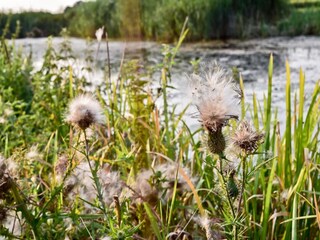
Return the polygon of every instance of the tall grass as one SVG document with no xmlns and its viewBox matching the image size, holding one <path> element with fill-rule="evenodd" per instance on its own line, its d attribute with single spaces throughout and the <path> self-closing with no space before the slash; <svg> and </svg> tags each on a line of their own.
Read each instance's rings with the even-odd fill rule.
<svg viewBox="0 0 320 240">
<path fill-rule="evenodd" d="M 41 70 L 33 70 L 32 61 L 16 49 L 15 45 L 3 40 L 1 44 L 0 66 L 1 72 L 0 112 L 2 116 L 0 127 L 0 150 L 2 157 L 0 170 L 0 202 L 1 220 L 0 235 L 10 238 L 43 239 L 101 239 L 107 236 L 113 239 L 189 239 L 204 239 L 213 236 L 218 239 L 319 239 L 319 214 L 318 203 L 320 188 L 318 182 L 320 157 L 319 152 L 319 81 L 315 86 L 313 96 L 304 96 L 305 75 L 301 69 L 299 93 L 291 93 L 290 64 L 286 62 L 286 111 L 285 132 L 281 133 L 276 110 L 272 105 L 272 93 L 273 57 L 270 57 L 267 92 L 263 103 L 259 102 L 254 94 L 251 105 L 241 99 L 242 118 L 250 116 L 256 130 L 264 132 L 264 143 L 252 154 L 239 155 L 240 163 L 234 162 L 235 168 L 231 172 L 225 154 L 213 154 L 204 149 L 199 137 L 206 132 L 201 128 L 193 132 L 183 120 L 186 109 L 179 113 L 170 102 L 171 77 L 170 72 L 174 65 L 174 59 L 188 31 L 183 30 L 175 47 L 165 46 L 163 64 L 147 68 L 134 61 L 123 61 L 117 79 L 110 84 L 108 71 L 103 83 L 92 92 L 103 107 L 106 120 L 103 125 L 92 127 L 89 132 L 78 131 L 64 121 L 70 99 L 87 91 L 88 79 L 75 75 L 74 66 L 60 59 L 71 59 L 72 51 L 67 38 L 60 51 L 52 47 L 50 39 Z M 222 134 L 232 135 L 238 123 L 234 119 L 225 128 Z M 153 76 L 160 76 L 161 92 L 153 89 Z M 163 102 L 163 108 L 157 108 L 156 101 L 160 96 Z M 112 181 L 118 173 L 120 178 Z M 87 177 L 86 172 L 93 173 Z M 93 186 L 84 181 L 92 182 Z"/>
</svg>

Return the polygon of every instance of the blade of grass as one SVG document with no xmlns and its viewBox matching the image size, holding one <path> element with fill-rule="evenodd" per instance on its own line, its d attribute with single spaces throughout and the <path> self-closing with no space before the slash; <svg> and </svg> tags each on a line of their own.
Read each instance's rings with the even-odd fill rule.
<svg viewBox="0 0 320 240">
<path fill-rule="evenodd" d="M 158 239 L 163 239 L 161 235 L 161 233 L 158 225 L 158 221 L 157 220 L 153 214 L 153 213 L 148 203 L 144 202 L 146 203 L 143 203 L 145 209 L 151 224 L 151 227 L 153 231 L 157 238 Z"/>
<path fill-rule="evenodd" d="M 270 135 L 271 117 L 271 112 L 272 94 L 272 84 L 273 66 L 273 55 L 271 54 L 270 56 L 268 72 L 268 96 L 266 100 L 265 117 L 265 149 L 267 152 L 270 148 Z"/>
<path fill-rule="evenodd" d="M 290 69 L 288 61 L 286 61 L 286 119 L 285 140 L 285 187 L 289 187 L 292 181 L 291 174 L 291 141 L 292 143 L 291 134 L 291 88 L 290 73 Z"/>
<path fill-rule="evenodd" d="M 268 221 L 270 213 L 270 207 L 272 195 L 272 191 L 273 181 L 274 180 L 277 163 L 278 158 L 274 158 L 272 162 L 272 166 L 268 182 L 267 189 L 264 201 L 263 211 L 263 215 L 262 230 L 261 239 L 267 239 L 268 227 Z"/>
</svg>

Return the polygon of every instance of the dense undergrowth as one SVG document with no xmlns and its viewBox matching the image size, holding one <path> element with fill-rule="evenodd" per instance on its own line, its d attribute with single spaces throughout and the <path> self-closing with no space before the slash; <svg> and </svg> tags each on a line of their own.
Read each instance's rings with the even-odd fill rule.
<svg viewBox="0 0 320 240">
<path fill-rule="evenodd" d="M 72 49 L 67 38 L 60 49 L 53 49 L 48 39 L 48 46 L 41 69 L 34 70 L 31 58 L 3 39 L 1 43 L 0 66 L 0 157 L 0 235 L 10 239 L 223 239 L 319 239 L 320 213 L 318 208 L 320 199 L 319 170 L 320 159 L 319 152 L 319 82 L 315 85 L 312 97 L 304 95 L 304 74 L 301 69 L 299 90 L 291 100 L 289 64 L 286 65 L 286 115 L 285 132 L 281 133 L 276 111 L 272 105 L 272 84 L 273 58 L 270 56 L 268 89 L 263 102 L 258 102 L 255 96 L 251 99 L 244 99 L 242 79 L 239 83 L 234 82 L 226 71 L 214 66 L 202 69 L 195 66 L 196 73 L 190 77 L 190 87 L 193 92 L 193 103 L 198 107 L 200 124 L 198 130 L 192 131 L 184 120 L 185 110 L 178 112 L 170 102 L 171 77 L 170 72 L 174 65 L 174 59 L 185 36 L 184 30 L 176 47 L 165 46 L 163 53 L 163 62 L 156 66 L 143 66 L 137 61 L 122 61 L 117 78 L 111 79 L 107 66 L 104 82 L 88 95 L 90 82 L 88 78 L 78 76 L 72 64 Z M 153 87 L 153 81 L 160 81 L 160 89 Z M 88 66 L 92 66 L 93 59 L 87 56 Z M 163 102 L 161 108 L 157 107 L 156 100 Z M 83 68 L 81 72 L 91 72 L 91 68 Z"/>
</svg>

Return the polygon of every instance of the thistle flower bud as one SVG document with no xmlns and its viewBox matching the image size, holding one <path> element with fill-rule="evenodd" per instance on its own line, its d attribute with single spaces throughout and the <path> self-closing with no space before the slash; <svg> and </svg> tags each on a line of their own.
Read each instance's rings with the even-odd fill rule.
<svg viewBox="0 0 320 240">
<path fill-rule="evenodd" d="M 102 124 L 104 121 L 104 117 L 102 113 L 103 112 L 100 103 L 95 99 L 91 96 L 87 95 L 81 95 L 71 101 L 69 105 L 69 112 L 66 117 L 66 121 L 78 127 L 83 130 L 94 124 Z"/>
<path fill-rule="evenodd" d="M 226 146 L 226 141 L 221 129 L 217 130 L 219 131 L 210 131 L 208 134 L 207 140 L 207 144 L 209 151 L 213 154 L 222 154 Z"/>
<path fill-rule="evenodd" d="M 235 181 L 234 177 L 235 173 L 235 170 L 233 170 L 229 175 L 226 188 L 228 193 L 231 198 L 236 198 L 239 194 L 239 189 L 236 182 Z"/>
</svg>

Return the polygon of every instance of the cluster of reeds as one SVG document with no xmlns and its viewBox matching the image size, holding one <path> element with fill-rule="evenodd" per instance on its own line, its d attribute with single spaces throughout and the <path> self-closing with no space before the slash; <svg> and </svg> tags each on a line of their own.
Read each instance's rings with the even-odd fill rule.
<svg viewBox="0 0 320 240">
<path fill-rule="evenodd" d="M 42 68 L 35 72 L 29 58 L 22 55 L 14 46 L 2 41 L 0 59 L 0 83 L 5 82 L 0 92 L 0 154 L 0 235 L 7 238 L 48 239 L 269 239 L 277 238 L 290 239 L 313 239 L 319 237 L 319 153 L 319 81 L 316 86 L 305 110 L 304 75 L 301 70 L 299 92 L 291 100 L 290 69 L 287 63 L 286 112 L 285 134 L 280 133 L 277 111 L 272 108 L 272 78 L 273 60 L 270 56 L 268 90 L 263 103 L 259 103 L 254 94 L 252 105 L 246 104 L 242 78 L 237 83 L 228 71 L 215 64 L 207 63 L 189 78 L 192 104 L 196 106 L 199 129 L 193 132 L 182 119 L 188 106 L 179 113 L 169 100 L 171 77 L 170 72 L 174 64 L 174 59 L 187 32 L 183 30 L 176 47 L 165 46 L 162 64 L 148 69 L 137 61 L 123 61 L 116 76 L 112 78 L 112 70 L 108 63 L 104 81 L 92 91 L 88 91 L 89 79 L 78 73 L 72 61 L 72 52 L 67 37 L 59 52 L 49 44 Z M 155 72 L 160 72 L 160 89 L 155 89 L 153 84 Z M 31 91 L 26 92 L 15 82 L 17 78 Z M 105 41 L 102 28 L 97 34 L 100 41 Z M 157 102 L 162 101 L 161 108 L 157 108 Z"/>
</svg>

